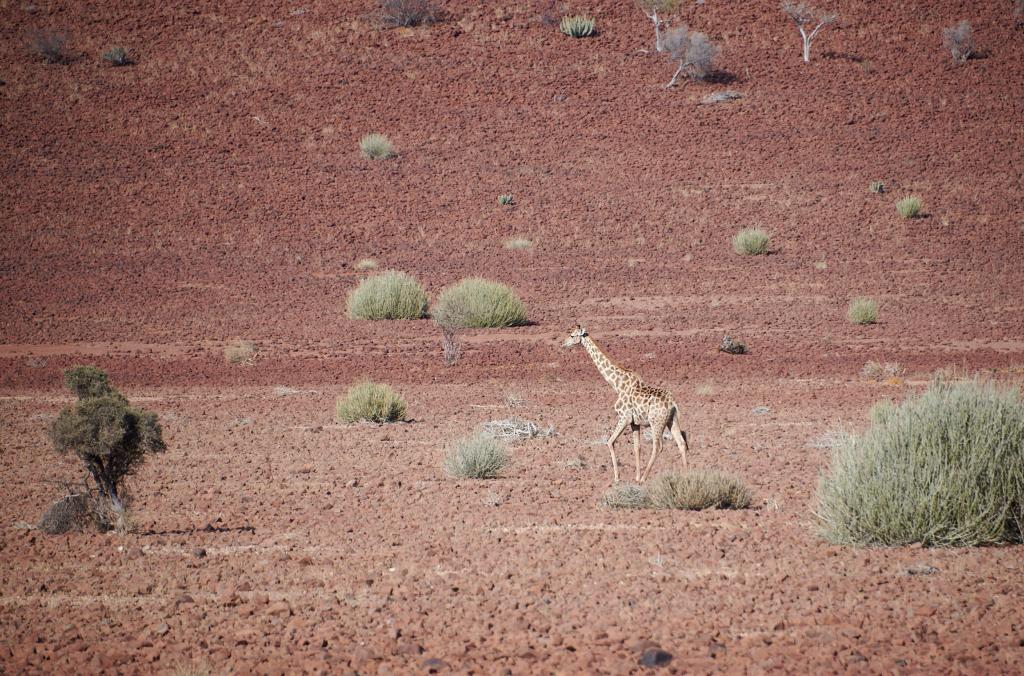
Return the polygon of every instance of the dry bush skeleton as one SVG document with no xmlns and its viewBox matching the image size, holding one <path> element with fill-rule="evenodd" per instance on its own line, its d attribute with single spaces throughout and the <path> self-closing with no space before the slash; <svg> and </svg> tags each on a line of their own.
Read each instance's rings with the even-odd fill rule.
<svg viewBox="0 0 1024 676">
<path fill-rule="evenodd" d="M 782 3 L 782 10 L 796 25 L 801 35 L 803 42 L 803 59 L 805 63 L 810 62 L 810 51 L 812 43 L 819 32 L 838 20 L 838 14 L 834 12 L 828 12 L 814 8 L 802 2 L 796 3 L 787 1 Z"/>
</svg>

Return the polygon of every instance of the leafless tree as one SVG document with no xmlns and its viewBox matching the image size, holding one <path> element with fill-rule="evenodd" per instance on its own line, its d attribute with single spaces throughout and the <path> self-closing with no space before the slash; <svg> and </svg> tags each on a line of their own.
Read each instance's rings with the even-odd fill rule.
<svg viewBox="0 0 1024 676">
<path fill-rule="evenodd" d="M 820 31 L 834 23 L 838 20 L 838 13 L 820 10 L 810 6 L 803 2 L 796 3 L 785 1 L 781 4 L 782 10 L 796 25 L 803 39 L 803 61 L 809 63 L 811 44 Z"/>
<path fill-rule="evenodd" d="M 954 63 L 959 64 L 965 63 L 969 59 L 973 53 L 973 43 L 972 28 L 969 22 L 962 20 L 957 25 L 943 29 L 943 47 L 950 51 Z"/>
<path fill-rule="evenodd" d="M 671 30 L 667 32 L 663 41 L 663 47 L 668 53 L 671 60 L 677 63 L 677 68 L 671 80 L 665 87 L 669 88 L 675 85 L 680 75 L 684 74 L 694 79 L 703 79 L 712 73 L 713 60 L 719 52 L 719 48 L 708 40 L 707 35 L 701 32 L 691 31 L 684 25 Z"/>
<path fill-rule="evenodd" d="M 637 3 L 646 16 L 651 20 L 654 26 L 656 39 L 655 48 L 657 52 L 661 52 L 665 49 L 662 38 L 661 31 L 663 26 L 667 27 L 667 23 L 663 17 L 674 11 L 678 6 L 680 0 L 637 0 Z"/>
</svg>

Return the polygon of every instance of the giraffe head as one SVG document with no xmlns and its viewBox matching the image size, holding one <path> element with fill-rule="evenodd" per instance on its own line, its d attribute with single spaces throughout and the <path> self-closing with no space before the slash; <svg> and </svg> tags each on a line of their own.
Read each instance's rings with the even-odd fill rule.
<svg viewBox="0 0 1024 676">
<path fill-rule="evenodd" d="M 568 337 L 563 343 L 563 347 L 569 348 L 575 345 L 580 344 L 583 338 L 588 336 L 587 330 L 578 324 L 570 333 Z"/>
</svg>

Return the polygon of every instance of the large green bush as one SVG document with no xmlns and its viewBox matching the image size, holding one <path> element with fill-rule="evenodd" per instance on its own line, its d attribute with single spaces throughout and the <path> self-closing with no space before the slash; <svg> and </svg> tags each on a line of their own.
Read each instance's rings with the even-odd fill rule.
<svg viewBox="0 0 1024 676">
<path fill-rule="evenodd" d="M 432 310 L 433 316 L 438 325 L 461 328 L 486 328 L 516 326 L 526 324 L 527 320 L 525 306 L 515 293 L 506 285 L 480 278 L 469 278 L 443 290 Z"/>
<path fill-rule="evenodd" d="M 426 292 L 416 279 L 401 271 L 388 270 L 380 274 L 365 278 L 348 296 L 348 314 L 350 318 L 373 320 L 418 319 L 426 315 L 428 302 Z"/>
<path fill-rule="evenodd" d="M 845 438 L 833 451 L 830 472 L 820 480 L 818 513 L 825 538 L 835 543 L 874 546 L 920 543 L 930 546 L 974 546 L 1020 541 L 1024 516 L 1024 409 L 1017 390 L 1002 389 L 978 380 L 962 383 L 933 382 L 925 392 L 898 405 L 877 406 L 872 412 L 872 424 L 862 436 Z"/>
</svg>

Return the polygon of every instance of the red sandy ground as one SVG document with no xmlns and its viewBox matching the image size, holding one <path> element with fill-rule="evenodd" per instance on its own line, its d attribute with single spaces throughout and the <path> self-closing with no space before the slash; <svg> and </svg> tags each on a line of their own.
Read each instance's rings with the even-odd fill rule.
<svg viewBox="0 0 1024 676">
<path fill-rule="evenodd" d="M 433 27 L 381 31 L 370 20 L 371 3 L 299 3 L 2 3 L 0 203 L 0 672 L 290 671 L 627 672 L 652 642 L 674 655 L 666 671 L 1012 672 L 1024 670 L 1021 548 L 854 550 L 829 545 L 816 535 L 814 491 L 829 454 L 817 441 L 831 429 L 863 429 L 871 402 L 920 389 L 934 369 L 981 370 L 1019 381 L 1024 355 L 1023 291 L 1024 31 L 1011 28 L 1010 3 L 840 2 L 841 24 L 818 39 L 809 66 L 800 61 L 798 36 L 772 2 L 686 4 L 680 18 L 723 46 L 721 65 L 734 81 L 665 88 L 672 64 L 638 50 L 652 43 L 650 24 L 628 3 L 594 2 L 600 36 L 575 41 L 540 23 L 538 6 L 446 2 L 450 19 Z M 612 394 L 582 351 L 561 351 L 558 340 L 579 320 L 616 360 L 675 392 L 693 441 L 692 463 L 738 473 L 756 492 L 756 508 L 737 512 L 614 512 L 598 507 L 611 475 L 602 440 L 613 426 Z M 101 365 L 133 400 L 160 413 L 170 449 L 135 476 L 136 534 L 48 536 L 15 525 L 35 519 L 81 469 L 51 452 L 44 430 L 69 397 L 60 389 L 60 370 L 82 361 Z M 471 333 L 457 367 L 441 365 L 438 333 L 430 321 L 369 323 L 344 318 L 346 292 L 362 277 L 353 264 L 365 256 L 418 276 L 432 294 L 464 276 L 480 274 L 514 285 L 529 306 L 532 327 Z M 447 447 L 482 421 L 516 414 L 556 428 L 558 436 L 518 445 L 505 479 L 487 482 L 445 480 L 439 466 Z M 364 376 L 391 383 L 408 397 L 411 424 L 337 426 L 331 417 L 336 396 Z M 78 59 L 65 67 L 34 60 L 24 42 L 37 27 L 66 30 Z M 957 68 L 941 49 L 941 28 L 968 18 L 984 56 Z M 757 226 L 773 233 L 771 256 L 739 258 L 728 244 L 737 229 Z M 386 163 L 363 160 L 355 142 L 371 130 L 389 134 L 400 156 Z M 867 383 L 858 373 L 868 359 L 900 362 L 909 373 L 900 385 Z M 880 323 L 862 328 L 845 321 L 848 299 L 862 294 L 880 301 Z M 222 348 L 237 337 L 259 346 L 252 366 L 228 365 Z M 139 57 L 133 68 L 109 68 L 98 55 L 121 43 Z M 923 197 L 925 217 L 900 220 L 893 202 L 908 192 Z M 752 354 L 735 358 L 714 349 L 726 332 L 746 342 Z M 702 106 L 703 96 L 729 87 L 744 94 L 739 101 Z M 507 251 L 501 243 L 514 235 L 536 242 L 528 251 Z M 656 469 L 679 467 L 669 447 Z M 503 403 L 511 392 L 526 402 L 512 412 Z M 619 447 L 629 477 L 633 460 L 624 440 Z M 890 192 L 869 194 L 871 180 L 884 180 Z M 495 204 L 500 193 L 515 195 L 513 208 Z"/>
</svg>

